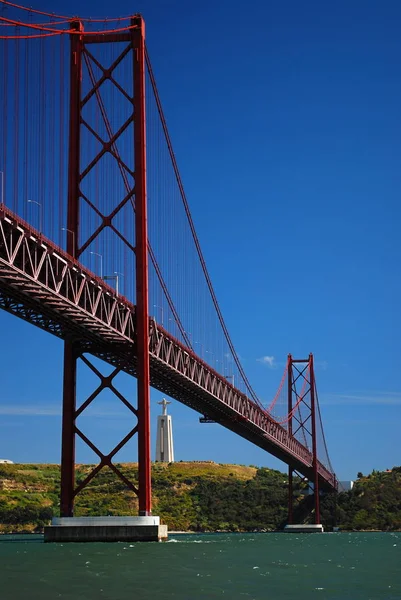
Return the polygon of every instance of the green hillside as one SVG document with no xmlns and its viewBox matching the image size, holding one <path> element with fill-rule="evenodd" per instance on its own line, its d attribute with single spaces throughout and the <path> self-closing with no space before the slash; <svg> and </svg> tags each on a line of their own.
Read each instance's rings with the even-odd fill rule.
<svg viewBox="0 0 401 600">
<path fill-rule="evenodd" d="M 173 530 L 193 530 L 197 531 L 275 529 L 286 519 L 287 477 L 278 471 L 235 465 L 222 465 L 209 462 L 179 462 L 170 464 L 156 463 L 152 465 L 153 495 L 153 511 Z M 60 486 L 60 468 L 56 465 L 0 464 L 0 531 L 28 531 L 41 530 L 53 515 L 57 516 Z M 109 469 L 104 469 L 76 499 L 75 516 L 126 515 L 136 515 L 138 508 L 136 496 L 125 488 L 124 484 Z M 124 475 L 137 482 L 137 464 L 119 465 Z M 88 465 L 78 465 L 76 471 L 77 482 L 81 482 L 94 466 Z"/>
<path fill-rule="evenodd" d="M 188 531 L 267 531 L 281 529 L 286 522 L 288 493 L 287 476 L 279 471 L 253 467 L 216 464 L 212 462 L 180 462 L 171 464 L 155 463 L 152 468 L 153 490 L 153 510 L 171 530 Z M 0 464 L 0 532 L 23 531 L 41 531 L 51 518 L 59 514 L 60 469 L 58 465 Z M 352 492 L 323 497 L 321 505 L 322 522 L 328 530 L 336 524 L 345 529 L 355 530 L 364 529 L 401 529 L 401 467 L 389 473 L 373 473 L 358 480 Z M 110 470 L 104 469 L 77 498 L 75 516 L 136 515 L 138 510 L 137 499 Z M 313 498 L 304 494 L 305 485 L 296 479 L 295 522 L 302 522 L 308 519 Z M 137 464 L 119 465 L 124 475 L 137 482 Z M 76 469 L 77 482 L 82 481 L 93 467 L 89 465 L 79 465 Z"/>
<path fill-rule="evenodd" d="M 338 494 L 337 503 L 334 498 L 329 496 L 322 500 L 322 518 L 328 525 L 333 524 L 335 516 L 339 525 L 346 530 L 378 530 L 382 531 L 401 530 L 401 467 L 395 467 L 391 470 L 383 472 L 373 471 L 370 475 L 364 476 L 361 472 L 351 492 Z"/>
</svg>

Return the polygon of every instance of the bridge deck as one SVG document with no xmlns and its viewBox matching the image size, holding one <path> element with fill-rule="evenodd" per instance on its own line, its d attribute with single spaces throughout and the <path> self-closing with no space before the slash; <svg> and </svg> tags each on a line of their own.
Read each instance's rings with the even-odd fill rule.
<svg viewBox="0 0 401 600">
<path fill-rule="evenodd" d="M 0 203 L 0 307 L 63 339 L 79 341 L 82 352 L 87 352 L 121 368 L 135 377 L 136 371 L 135 328 L 135 306 L 126 299 L 117 295 L 113 289 L 10 211 Z M 150 333 L 150 361 L 152 386 L 207 416 L 257 445 L 291 466 L 309 479 L 313 479 L 311 452 L 292 436 L 269 415 L 201 359 L 151 319 L 149 323 Z M 321 488 L 329 490 L 337 487 L 335 476 L 320 462 L 318 468 Z"/>
</svg>

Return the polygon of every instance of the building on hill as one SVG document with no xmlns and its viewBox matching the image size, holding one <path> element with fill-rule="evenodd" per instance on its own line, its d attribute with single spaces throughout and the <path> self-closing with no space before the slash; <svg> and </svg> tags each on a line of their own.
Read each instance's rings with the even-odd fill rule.
<svg viewBox="0 0 401 600">
<path fill-rule="evenodd" d="M 348 480 L 350 481 L 339 481 L 339 492 L 351 491 L 352 490 L 354 485 L 354 481 Z"/>
<path fill-rule="evenodd" d="M 0 459 L 0 464 L 14 464 L 14 462 L 8 459 Z"/>
</svg>

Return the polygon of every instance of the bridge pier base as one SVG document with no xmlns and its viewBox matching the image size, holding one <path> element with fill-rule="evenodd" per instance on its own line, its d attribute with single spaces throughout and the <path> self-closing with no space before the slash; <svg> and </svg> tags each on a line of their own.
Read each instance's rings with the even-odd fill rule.
<svg viewBox="0 0 401 600">
<path fill-rule="evenodd" d="M 52 525 L 45 527 L 44 533 L 44 542 L 55 542 L 129 542 L 152 541 L 161 541 L 166 540 L 168 536 L 167 525 L 161 525 L 159 517 L 155 516 L 139 517 L 115 517 L 81 517 L 53 518 Z"/>
<path fill-rule="evenodd" d="M 320 524 L 287 524 L 284 528 L 284 533 L 320 533 L 324 532 L 324 527 Z"/>
</svg>

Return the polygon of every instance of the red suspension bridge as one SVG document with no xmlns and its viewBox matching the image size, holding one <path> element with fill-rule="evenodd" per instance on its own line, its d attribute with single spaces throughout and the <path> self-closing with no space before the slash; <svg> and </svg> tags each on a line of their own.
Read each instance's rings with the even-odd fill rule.
<svg viewBox="0 0 401 600">
<path fill-rule="evenodd" d="M 72 516 L 75 496 L 107 465 L 138 497 L 140 515 L 151 515 L 150 386 L 160 390 L 274 455 L 289 466 L 289 522 L 292 518 L 292 474 L 294 470 L 314 484 L 315 522 L 319 522 L 319 490 L 337 490 L 337 481 L 328 456 L 319 407 L 312 354 L 299 361 L 289 357 L 277 394 L 268 407 L 262 404 L 246 376 L 227 329 L 205 263 L 175 159 L 145 41 L 145 25 L 140 15 L 112 20 L 94 20 L 52 15 L 27 9 L 3 0 L 0 4 L 0 41 L 1 49 L 0 98 L 3 109 L 0 118 L 0 308 L 64 339 L 63 405 L 61 475 L 61 516 Z M 105 454 L 81 431 L 79 417 L 105 388 L 111 390 L 132 414 L 132 429 L 109 454 Z M 134 435 L 138 440 L 138 483 L 128 480 L 112 460 Z M 100 462 L 83 482 L 74 482 L 76 436 L 95 452 Z M 99 377 L 99 384 L 81 405 L 77 405 L 77 364 L 80 360 Z M 137 404 L 120 394 L 113 382 L 120 371 L 137 378 Z M 91 357 L 96 357 L 115 367 L 110 376 L 103 375 Z"/>
</svg>

